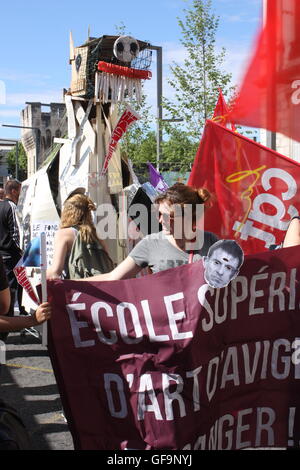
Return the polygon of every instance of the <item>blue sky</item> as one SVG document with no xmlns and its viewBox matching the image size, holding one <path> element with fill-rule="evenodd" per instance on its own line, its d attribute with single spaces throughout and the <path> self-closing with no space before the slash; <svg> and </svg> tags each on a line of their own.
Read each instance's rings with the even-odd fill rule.
<svg viewBox="0 0 300 470">
<path fill-rule="evenodd" d="M 69 32 L 72 31 L 75 45 L 80 45 L 86 40 L 89 26 L 92 37 L 97 37 L 107 34 L 116 34 L 116 27 L 124 23 L 127 31 L 137 38 L 163 47 L 164 94 L 168 95 L 171 91 L 167 83 L 169 64 L 173 61 L 180 63 L 184 57 L 184 51 L 180 43 L 180 29 L 177 18 L 184 18 L 183 9 L 190 3 L 183 0 L 153 0 L 149 2 L 127 0 L 88 0 L 81 2 L 74 0 L 52 0 L 45 2 L 34 0 L 7 0 L 1 4 L 0 52 L 0 123 L 20 125 L 20 112 L 25 106 L 25 101 L 38 101 L 46 103 L 58 101 L 62 101 L 62 89 L 70 86 L 69 45 Z M 232 73 L 234 84 L 241 77 L 250 54 L 261 20 L 262 0 L 213 0 L 213 9 L 220 18 L 220 22 L 217 37 L 217 47 L 225 47 L 227 56 L 224 66 L 225 70 Z M 20 130 L 0 127 L 0 138 L 20 138 Z M 146 90 L 150 103 L 155 103 L 155 73 L 154 77 L 147 85 Z M 153 72 L 155 72 L 155 61 L 153 62 Z"/>
</svg>

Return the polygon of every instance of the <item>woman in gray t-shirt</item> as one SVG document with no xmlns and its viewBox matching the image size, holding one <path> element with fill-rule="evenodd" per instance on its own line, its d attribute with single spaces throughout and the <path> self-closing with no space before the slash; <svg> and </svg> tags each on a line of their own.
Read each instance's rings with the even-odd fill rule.
<svg viewBox="0 0 300 470">
<path fill-rule="evenodd" d="M 167 269 L 199 260 L 202 256 L 206 256 L 209 248 L 219 239 L 215 234 L 197 229 L 200 220 L 203 216 L 204 205 L 210 197 L 209 192 L 203 188 L 198 190 L 181 183 L 176 183 L 164 193 L 157 197 L 155 202 L 158 206 L 158 213 L 159 221 L 162 226 L 162 232 L 151 234 L 142 239 L 129 254 L 126 259 L 122 262 L 112 271 L 106 274 L 101 274 L 84 280 L 120 280 L 135 277 L 143 268 L 148 267 L 155 273 Z"/>
</svg>

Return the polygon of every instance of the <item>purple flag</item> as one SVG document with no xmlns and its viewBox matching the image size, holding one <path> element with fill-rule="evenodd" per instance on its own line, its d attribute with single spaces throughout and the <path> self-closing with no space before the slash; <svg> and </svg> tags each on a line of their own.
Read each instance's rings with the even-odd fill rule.
<svg viewBox="0 0 300 470">
<path fill-rule="evenodd" d="M 161 175 L 155 168 L 152 164 L 148 162 L 147 164 L 149 169 L 149 173 L 150 181 L 151 184 L 157 191 L 162 192 L 166 191 L 168 189 L 168 185 L 167 184 Z"/>
</svg>

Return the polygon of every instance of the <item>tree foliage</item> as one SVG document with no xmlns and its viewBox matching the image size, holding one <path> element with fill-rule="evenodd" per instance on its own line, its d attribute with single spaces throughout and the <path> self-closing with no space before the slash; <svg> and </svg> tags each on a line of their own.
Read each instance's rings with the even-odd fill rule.
<svg viewBox="0 0 300 470">
<path fill-rule="evenodd" d="M 199 142 L 193 142 L 186 131 L 173 129 L 170 137 L 162 142 L 162 152 L 160 164 L 161 171 L 176 170 L 189 171 L 197 150 Z M 139 143 L 137 146 L 135 140 L 129 140 L 127 135 L 127 148 L 126 155 L 129 155 L 135 167 L 146 168 L 146 163 L 149 162 L 156 166 L 157 150 L 156 134 L 155 131 L 149 131 L 145 136 L 142 132 L 139 137 Z"/>
<path fill-rule="evenodd" d="M 216 48 L 216 34 L 220 20 L 212 11 L 212 0 L 192 0 L 190 8 L 183 9 L 186 18 L 178 20 L 182 35 L 181 42 L 184 47 L 186 55 L 182 65 L 174 62 L 171 67 L 172 76 L 168 81 L 175 93 L 173 99 L 164 99 L 164 106 L 172 118 L 183 118 L 185 127 L 192 138 L 199 138 L 206 119 L 211 117 L 218 97 L 218 91 L 220 87 L 226 97 L 232 75 L 221 70 L 226 56 L 224 47 L 218 52 Z"/>
<path fill-rule="evenodd" d="M 194 160 L 199 143 L 199 141 L 194 141 L 190 136 L 188 132 L 182 129 L 173 127 L 168 131 L 169 135 L 164 141 L 162 145 L 162 162 L 161 167 L 166 170 L 189 171 Z"/>
<path fill-rule="evenodd" d="M 14 178 L 18 177 L 19 181 L 24 181 L 27 177 L 27 155 L 23 146 L 21 143 L 18 143 L 18 175 L 16 173 L 16 147 L 13 148 L 7 155 L 8 174 L 12 176 Z"/>
<path fill-rule="evenodd" d="M 144 94 L 140 103 L 136 101 L 131 103 L 132 108 L 139 114 L 140 118 L 132 125 L 128 129 L 121 139 L 121 152 L 131 159 L 133 163 L 139 163 L 147 162 L 152 154 L 156 152 L 156 147 L 155 134 L 153 130 L 153 117 L 151 113 L 151 107 L 146 102 L 146 97 Z M 124 108 L 124 106 L 119 109 L 121 114 Z M 146 159 L 148 154 L 148 160 Z"/>
<path fill-rule="evenodd" d="M 161 121 L 163 131 L 162 154 L 160 158 L 160 164 L 161 170 L 179 170 L 188 171 L 193 163 L 205 121 L 212 116 L 220 88 L 225 96 L 230 89 L 231 74 L 222 71 L 225 55 L 224 47 L 218 52 L 216 48 L 216 34 L 220 19 L 212 12 L 212 0 L 190 0 L 187 8 L 183 10 L 184 18 L 178 20 L 182 35 L 181 39 L 186 55 L 182 65 L 174 62 L 171 67 L 171 77 L 168 81 L 174 91 L 173 98 L 163 100 L 164 109 L 170 119 L 182 118 L 182 124 Z M 135 167 L 145 165 L 146 161 L 156 164 L 156 133 L 153 129 L 155 121 L 151 108 L 148 104 L 144 95 L 142 103 L 133 105 L 142 118 L 131 126 L 122 139 L 121 144 L 122 153 L 127 155 L 132 161 Z M 125 34 L 125 27 L 123 23 L 117 32 Z"/>
</svg>

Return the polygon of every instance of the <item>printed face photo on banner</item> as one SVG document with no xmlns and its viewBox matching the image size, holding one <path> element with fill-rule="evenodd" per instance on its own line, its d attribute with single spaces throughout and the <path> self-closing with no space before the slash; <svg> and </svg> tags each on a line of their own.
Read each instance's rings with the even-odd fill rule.
<svg viewBox="0 0 300 470">
<path fill-rule="evenodd" d="M 244 255 L 242 250 L 238 243 L 233 240 L 220 240 L 213 244 L 210 248 L 207 256 L 203 257 L 204 277 L 209 286 L 216 288 L 221 288 L 225 287 L 238 275 L 240 267 L 243 263 Z"/>
</svg>

